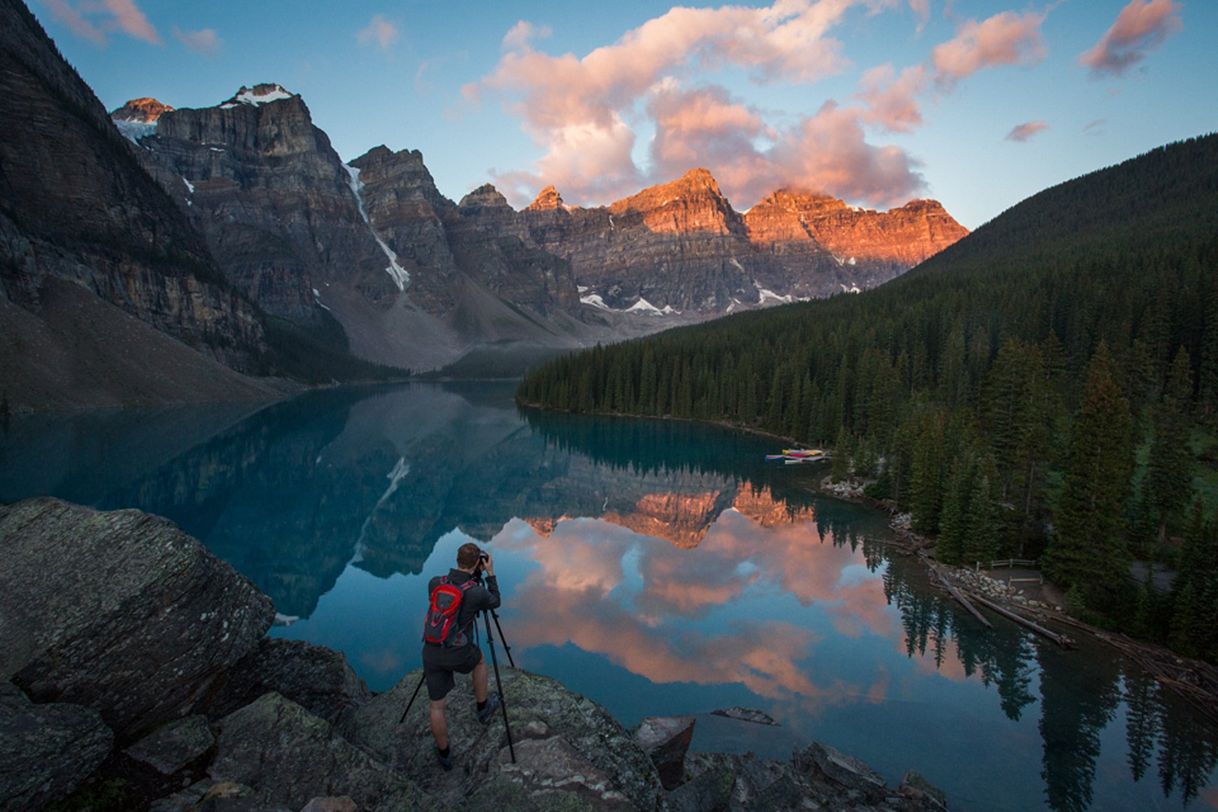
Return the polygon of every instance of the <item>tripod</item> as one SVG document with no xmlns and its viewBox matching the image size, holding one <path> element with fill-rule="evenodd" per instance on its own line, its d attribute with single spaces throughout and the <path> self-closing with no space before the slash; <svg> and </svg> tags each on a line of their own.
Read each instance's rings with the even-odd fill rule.
<svg viewBox="0 0 1218 812">
<path fill-rule="evenodd" d="M 484 620 L 488 642 L 490 646 L 491 655 L 497 690 L 500 697 L 500 703 L 512 764 L 516 763 L 513 741 L 506 709 L 506 700 L 502 687 L 496 652 L 494 635 L 491 626 L 491 620 L 493 619 L 508 658 L 511 667 L 516 668 L 511 653 L 511 647 L 507 642 L 502 630 L 497 612 L 493 609 L 485 609 L 480 612 Z M 420 678 L 398 724 L 404 723 L 425 680 L 425 673 Z M 476 618 L 474 626 L 476 637 Z"/>
</svg>

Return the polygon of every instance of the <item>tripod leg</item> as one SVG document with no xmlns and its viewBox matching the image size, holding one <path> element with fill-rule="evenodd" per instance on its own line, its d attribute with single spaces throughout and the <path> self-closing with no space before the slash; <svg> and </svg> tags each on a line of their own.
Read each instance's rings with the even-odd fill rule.
<svg viewBox="0 0 1218 812">
<path fill-rule="evenodd" d="M 483 615 L 485 623 L 497 688 L 500 696 L 500 705 L 505 725 L 505 729 L 512 763 L 516 763 L 514 748 L 506 707 L 506 699 L 503 692 L 495 648 L 493 635 L 490 624 L 490 615 L 484 611 Z"/>
<path fill-rule="evenodd" d="M 501 627 L 499 617 L 496 611 L 492 609 L 490 613 L 495 622 L 495 626 L 498 631 L 510 665 L 512 668 L 516 668 L 511 652 L 511 647 L 508 643 Z"/>
<path fill-rule="evenodd" d="M 399 724 L 404 722 L 424 682 L 425 676 L 421 674 L 420 678 L 404 711 L 399 722 Z"/>
</svg>

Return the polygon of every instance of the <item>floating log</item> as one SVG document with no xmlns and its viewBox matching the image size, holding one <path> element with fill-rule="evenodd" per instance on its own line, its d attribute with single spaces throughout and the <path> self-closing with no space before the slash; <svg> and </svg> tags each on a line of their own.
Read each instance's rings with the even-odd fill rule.
<svg viewBox="0 0 1218 812">
<path fill-rule="evenodd" d="M 971 596 L 980 603 L 1003 616 L 1045 637 L 1063 648 L 1073 648 L 1073 642 L 1069 637 L 1052 631 L 1039 624 L 975 593 Z"/>
<path fill-rule="evenodd" d="M 974 616 L 977 620 L 987 627 L 993 629 L 992 625 L 949 579 L 944 576 L 939 567 L 928 559 L 925 560 L 938 580 L 947 590 L 952 597 Z"/>
<path fill-rule="evenodd" d="M 958 588 L 945 579 L 942 579 L 942 582 L 952 596 L 978 620 L 988 628 L 992 628 L 992 625 L 964 595 Z"/>
</svg>

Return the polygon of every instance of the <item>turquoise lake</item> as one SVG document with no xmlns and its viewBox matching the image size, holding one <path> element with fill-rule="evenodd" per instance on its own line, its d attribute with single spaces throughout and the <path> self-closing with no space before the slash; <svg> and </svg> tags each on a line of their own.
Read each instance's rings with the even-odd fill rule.
<svg viewBox="0 0 1218 812">
<path fill-rule="evenodd" d="M 749 751 L 778 758 L 815 739 L 862 758 L 895 784 L 911 767 L 948 793 L 953 809 L 1218 809 L 1218 728 L 1110 648 L 1087 642 L 1068 652 L 997 618 L 989 631 L 929 586 L 920 564 L 891 547 L 886 515 L 815 493 L 824 467 L 775 465 L 762 460 L 775 444 L 753 435 L 679 422 L 583 418 L 518 410 L 509 384 L 416 385 L 319 391 L 269 406 L 223 405 L 14 418 L 0 437 L 0 502 L 47 494 L 108 509 L 133 507 L 170 517 L 272 597 L 280 617 L 271 633 L 340 649 L 373 690 L 385 690 L 418 665 L 427 578 L 447 571 L 460 544 L 473 539 L 493 551 L 504 598 L 499 617 L 518 666 L 550 675 L 600 703 L 628 727 L 648 715 L 697 714 L 695 749 Z M 711 711 L 736 705 L 763 710 L 780 723 L 773 728 L 712 716 Z"/>
</svg>

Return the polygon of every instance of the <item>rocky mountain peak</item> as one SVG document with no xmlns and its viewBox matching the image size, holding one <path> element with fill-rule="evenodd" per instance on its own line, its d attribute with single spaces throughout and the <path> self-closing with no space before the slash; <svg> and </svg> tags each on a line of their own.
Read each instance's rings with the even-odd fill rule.
<svg viewBox="0 0 1218 812">
<path fill-rule="evenodd" d="M 716 180 L 707 168 L 697 167 L 687 171 L 677 182 L 683 187 L 695 190 L 705 190 L 717 195 L 721 194 Z"/>
<path fill-rule="evenodd" d="M 745 215 L 750 240 L 756 244 L 771 244 L 783 242 L 808 242 L 823 247 L 841 262 L 875 262 L 907 267 L 915 265 L 969 233 L 947 213 L 938 201 L 922 199 L 913 200 L 900 207 L 883 212 L 852 206 L 832 196 L 795 189 L 783 188 L 766 197 Z"/>
<path fill-rule="evenodd" d="M 697 231 L 722 235 L 743 230 L 739 216 L 721 192 L 716 181 L 707 169 L 697 168 L 689 171 L 677 180 L 647 188 L 635 195 L 611 204 L 608 211 L 615 216 L 631 215 L 641 216 L 647 228 L 654 233 L 685 233 Z"/>
<path fill-rule="evenodd" d="M 654 211 L 679 201 L 688 206 L 713 208 L 725 211 L 730 210 L 730 205 L 723 196 L 716 181 L 711 173 L 702 167 L 690 170 L 677 180 L 649 187 L 634 195 L 611 204 L 610 209 L 615 214 L 633 210 L 646 212 Z"/>
<path fill-rule="evenodd" d="M 242 104 L 256 106 L 289 99 L 298 99 L 299 97 L 287 90 L 283 86 L 276 83 L 260 83 L 250 87 L 242 86 L 235 95 L 221 104 L 221 108 L 229 108 Z"/>
<path fill-rule="evenodd" d="M 123 105 L 110 113 L 111 118 L 117 121 L 123 121 L 143 123 L 155 123 L 163 113 L 173 111 L 173 107 L 162 103 L 154 98 L 148 96 L 129 100 Z"/>
<path fill-rule="evenodd" d="M 818 215 L 852 208 L 843 201 L 828 194 L 793 187 L 783 187 L 763 199 L 757 206 L 772 206 L 791 211 L 812 215 Z"/>
<path fill-rule="evenodd" d="M 525 209 L 528 211 L 552 211 L 565 208 L 565 203 L 554 185 L 548 185 L 542 190 L 531 204 Z"/>
<path fill-rule="evenodd" d="M 468 193 L 458 204 L 461 209 L 477 207 L 510 207 L 505 197 L 497 190 L 493 184 L 487 183 Z"/>
<path fill-rule="evenodd" d="M 914 212 L 928 214 L 947 214 L 946 210 L 939 201 L 932 199 L 913 199 L 908 202 L 899 208 L 899 210 L 914 213 Z"/>
</svg>

